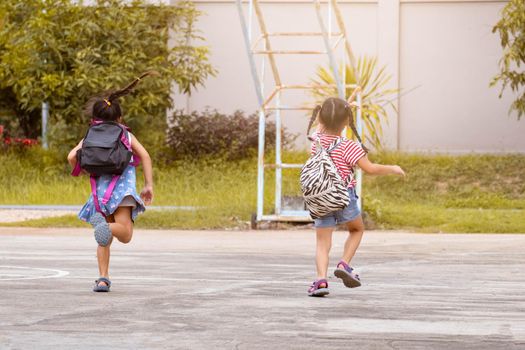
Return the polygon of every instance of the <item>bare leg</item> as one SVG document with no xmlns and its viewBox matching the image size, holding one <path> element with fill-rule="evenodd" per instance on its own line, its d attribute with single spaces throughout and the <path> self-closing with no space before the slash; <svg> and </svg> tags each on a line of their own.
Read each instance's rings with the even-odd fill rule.
<svg viewBox="0 0 525 350">
<path fill-rule="evenodd" d="M 133 223 L 131 219 L 131 213 L 132 207 L 119 207 L 112 216 L 114 221 L 109 224 L 112 235 L 116 238 L 122 243 L 129 243 L 131 240 L 133 232 Z"/>
<path fill-rule="evenodd" d="M 133 225 L 131 219 L 131 207 L 119 207 L 114 214 L 107 218 L 112 234 L 115 237 L 122 243 L 129 243 L 132 237 L 133 229 Z M 109 272 L 110 250 L 111 243 L 104 247 L 99 245 L 97 248 L 97 257 L 100 277 L 104 277 L 109 279 Z M 108 285 L 104 282 L 100 282 L 99 285 Z"/>
<path fill-rule="evenodd" d="M 361 215 L 359 217 L 347 223 L 349 234 L 344 246 L 344 251 L 342 259 L 344 261 L 348 264 L 350 264 L 350 262 L 354 256 L 358 247 L 359 247 L 363 235 L 364 229 L 364 225 Z"/>
<path fill-rule="evenodd" d="M 332 234 L 335 228 L 336 227 L 329 227 L 327 228 L 316 228 L 316 235 L 317 240 L 316 257 L 317 279 L 325 279 L 327 275 L 328 266 L 329 262 L 329 255 L 332 243 Z"/>
<path fill-rule="evenodd" d="M 110 250 L 111 242 L 110 244 L 104 247 L 99 245 L 97 248 L 97 258 L 98 262 L 99 274 L 100 277 L 104 277 L 109 279 L 109 266 L 110 254 Z M 103 283 L 105 286 L 105 282 L 100 282 Z"/>
</svg>

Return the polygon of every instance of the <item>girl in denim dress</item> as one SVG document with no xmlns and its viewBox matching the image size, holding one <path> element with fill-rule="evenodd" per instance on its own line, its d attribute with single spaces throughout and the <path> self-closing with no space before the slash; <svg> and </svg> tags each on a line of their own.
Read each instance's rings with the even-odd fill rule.
<svg viewBox="0 0 525 350">
<path fill-rule="evenodd" d="M 92 194 L 77 216 L 82 220 L 90 223 L 94 229 L 95 238 L 98 244 L 97 251 L 97 257 L 100 277 L 96 280 L 92 291 L 99 292 L 109 292 L 111 285 L 109 278 L 109 270 L 110 248 L 114 237 L 122 243 L 130 243 L 133 233 L 133 223 L 139 213 L 145 212 L 145 205 L 149 205 L 153 199 L 152 163 L 149 154 L 136 138 L 125 126 L 121 125 L 126 131 L 133 155 L 131 161 L 118 180 L 107 202 L 103 200 L 107 189 L 112 180 L 113 175 L 103 175 L 96 178 L 95 189 L 98 204 L 96 203 Z M 122 123 L 122 114 L 118 99 L 130 93 L 142 78 L 151 73 L 145 73 L 123 89 L 106 94 L 102 97 L 94 97 L 87 104 L 86 111 L 92 118 L 93 122 L 109 121 Z M 143 168 L 144 178 L 144 187 L 139 196 L 136 189 L 136 169 L 140 159 Z M 77 151 L 82 148 L 83 139 L 71 151 L 68 156 L 68 161 L 72 167 L 77 167 Z"/>
</svg>

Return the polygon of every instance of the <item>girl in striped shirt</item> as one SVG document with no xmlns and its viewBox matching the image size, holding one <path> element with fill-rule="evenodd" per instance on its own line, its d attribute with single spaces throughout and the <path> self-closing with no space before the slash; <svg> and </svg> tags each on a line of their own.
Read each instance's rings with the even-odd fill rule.
<svg viewBox="0 0 525 350">
<path fill-rule="evenodd" d="M 308 290 L 308 296 L 323 296 L 329 294 L 327 279 L 327 273 L 329 261 L 329 254 L 332 242 L 332 234 L 337 225 L 344 224 L 350 233 L 344 245 L 344 251 L 341 259 L 337 265 L 334 274 L 337 278 L 341 278 L 345 286 L 350 288 L 359 287 L 361 283 L 359 276 L 350 265 L 363 236 L 364 226 L 360 211 L 357 204 L 357 196 L 355 191 L 356 181 L 354 175 L 354 169 L 357 164 L 366 174 L 377 175 L 394 174 L 404 176 L 404 172 L 398 165 L 384 165 L 371 163 L 367 156 L 368 150 L 362 145 L 361 139 L 356 130 L 350 105 L 346 101 L 336 98 L 328 98 L 322 105 L 315 108 L 308 126 L 307 135 L 309 133 L 313 123 L 317 118 L 319 122 L 318 131 L 308 138 L 313 141 L 319 140 L 322 147 L 327 149 L 331 147 L 330 155 L 342 179 L 346 181 L 351 202 L 346 208 L 329 214 L 319 219 L 314 220 L 317 242 L 316 257 L 317 277 Z M 343 130 L 348 124 L 360 143 L 341 137 Z M 312 142 L 311 153 L 316 153 L 316 142 Z"/>
</svg>

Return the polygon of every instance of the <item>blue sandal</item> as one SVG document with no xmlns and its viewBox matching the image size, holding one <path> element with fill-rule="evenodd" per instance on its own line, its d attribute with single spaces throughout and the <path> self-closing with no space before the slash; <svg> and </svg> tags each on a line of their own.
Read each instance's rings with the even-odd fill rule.
<svg viewBox="0 0 525 350">
<path fill-rule="evenodd" d="M 100 246 L 105 247 L 107 246 L 111 243 L 112 239 L 112 235 L 111 230 L 108 223 L 104 221 L 96 226 L 94 230 L 94 236 L 96 241 Z"/>
<path fill-rule="evenodd" d="M 360 275 L 355 272 L 353 268 L 349 266 L 346 262 L 340 261 L 337 266 L 336 270 L 334 271 L 334 275 L 339 278 L 343 280 L 344 285 L 349 288 L 355 288 L 361 286 Z"/>
<path fill-rule="evenodd" d="M 96 280 L 93 289 L 94 292 L 109 292 L 110 290 L 111 285 L 111 281 L 108 279 L 104 277 L 98 277 L 100 278 Z M 102 283 L 106 283 L 106 285 L 100 284 Z"/>
<path fill-rule="evenodd" d="M 308 290 L 308 295 L 314 297 L 324 297 L 324 296 L 329 294 L 328 284 L 326 279 L 319 279 L 321 280 L 314 281 Z M 324 284 L 324 288 L 320 286 Z"/>
</svg>

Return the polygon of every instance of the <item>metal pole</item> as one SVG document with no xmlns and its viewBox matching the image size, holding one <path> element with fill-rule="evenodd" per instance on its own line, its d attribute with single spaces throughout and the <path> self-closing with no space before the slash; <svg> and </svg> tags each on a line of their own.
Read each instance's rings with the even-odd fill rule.
<svg viewBox="0 0 525 350">
<path fill-rule="evenodd" d="M 344 35 L 345 39 L 345 48 L 347 52 L 349 59 L 355 75 L 357 84 L 360 84 L 360 78 L 359 73 L 357 70 L 357 62 L 354 54 L 349 42 L 346 29 L 345 23 L 337 2 L 337 0 L 328 0 L 332 2 L 334 10 L 339 27 L 339 31 Z"/>
<path fill-rule="evenodd" d="M 49 116 L 49 105 L 47 102 L 43 102 L 42 105 L 42 123 L 41 127 L 42 131 L 42 145 L 43 149 L 48 149 L 47 131 L 47 127 Z M 44 65 L 47 65 L 47 60 L 44 55 L 43 63 L 44 61 Z M 41 13 L 46 14 L 46 9 L 43 9 Z M 47 45 L 44 41 L 44 47 L 47 47 Z"/>
<path fill-rule="evenodd" d="M 344 98 L 346 101 L 347 97 L 347 92 L 349 92 L 349 90 L 347 86 L 346 77 L 346 69 L 348 62 L 345 53 L 344 49 L 340 49 L 341 55 L 342 69 L 341 73 L 342 77 L 342 81 L 344 85 L 345 94 Z M 344 41 L 345 40 L 347 39 L 343 37 Z"/>
<path fill-rule="evenodd" d="M 332 48 L 330 44 L 327 32 L 322 16 L 321 10 L 321 6 L 319 0 L 314 0 L 315 7 L 318 20 L 321 30 L 323 34 L 323 39 L 328 56 L 333 75 L 337 85 L 338 94 L 341 99 L 344 99 L 344 89 L 339 72 L 338 66 L 334 56 Z"/>
<path fill-rule="evenodd" d="M 265 57 L 264 54 L 261 58 L 261 65 L 260 76 L 260 80 L 261 88 L 260 86 L 261 93 L 264 97 L 265 93 L 265 86 L 266 64 Z M 267 50 L 267 44 L 268 43 L 264 42 L 264 50 Z M 262 108 L 264 109 L 265 107 L 264 103 L 261 107 Z"/>
<path fill-rule="evenodd" d="M 268 57 L 269 61 L 273 74 L 276 87 L 282 85 L 280 77 L 275 58 L 272 52 L 273 51 L 270 42 L 266 26 L 261 9 L 260 9 L 258 0 L 253 0 L 254 7 L 262 34 L 264 36 L 265 46 L 265 50 L 269 50 Z"/>
<path fill-rule="evenodd" d="M 330 1 L 328 1 L 328 13 L 327 18 L 328 16 L 327 22 L 328 20 L 328 36 L 329 40 L 331 40 L 332 30 L 332 5 Z"/>
<path fill-rule="evenodd" d="M 259 106 L 262 106 L 264 102 L 262 91 L 260 89 L 261 84 L 258 77 L 257 73 L 256 64 L 253 56 L 251 52 L 251 45 L 249 32 L 247 26 L 242 7 L 242 0 L 236 0 L 238 10 L 242 28 L 245 45 L 245 49 L 246 49 L 250 67 L 252 78 L 254 81 L 255 88 Z"/>
<path fill-rule="evenodd" d="M 257 73 L 256 64 L 251 51 L 251 46 L 250 35 L 246 23 L 242 7 L 242 0 L 236 0 L 238 10 L 242 28 L 244 40 L 253 80 L 259 105 L 259 118 L 258 141 L 258 162 L 257 185 L 257 220 L 260 221 L 263 215 L 264 177 L 264 159 L 265 127 L 265 115 L 263 107 L 264 99 L 261 89 L 261 83 L 259 80 Z"/>
<path fill-rule="evenodd" d="M 258 141 L 258 162 L 257 185 L 257 222 L 262 220 L 264 205 L 264 159 L 265 137 L 265 114 L 264 109 L 260 108 L 259 113 L 259 118 Z"/>
<path fill-rule="evenodd" d="M 257 217 L 257 221 L 261 221 L 264 214 L 264 173 L 265 141 L 265 127 L 266 109 L 264 103 L 260 108 L 261 110 L 259 118 L 259 138 L 258 171 L 259 169 L 258 178 L 258 192 Z M 266 63 L 264 54 L 261 58 L 260 77 L 259 79 L 260 83 L 260 87 L 261 95 L 264 96 L 265 92 L 265 75 L 266 69 L 265 70 Z M 267 50 L 267 41 L 265 40 L 263 45 L 265 50 Z M 250 0 L 250 4 L 252 4 L 254 0 Z"/>
<path fill-rule="evenodd" d="M 276 138 L 275 153 L 276 151 L 275 160 L 276 167 L 275 170 L 275 177 L 276 181 L 275 188 L 275 214 L 279 216 L 281 214 L 282 204 L 282 169 L 281 146 L 281 112 L 280 108 L 281 92 L 280 88 L 276 96 L 276 109 L 275 116 Z"/>
<path fill-rule="evenodd" d="M 362 107 L 362 99 L 361 92 L 360 88 L 356 95 L 356 101 L 357 105 L 356 112 L 356 128 L 358 133 L 363 137 L 362 128 L 362 111 L 361 113 Z M 358 205 L 359 209 L 362 209 L 362 201 L 361 197 L 362 189 L 362 172 L 359 168 L 356 173 L 356 192 L 359 198 L 358 201 Z"/>
<path fill-rule="evenodd" d="M 253 13 L 253 1 L 251 0 L 249 1 L 248 10 L 248 26 L 249 30 L 248 35 L 249 41 L 252 42 L 252 31 Z"/>
<path fill-rule="evenodd" d="M 43 102 L 42 105 L 42 128 L 41 126 L 42 132 L 42 145 L 43 149 L 48 149 L 47 128 L 48 121 L 49 117 L 49 105 L 47 102 Z"/>
</svg>

